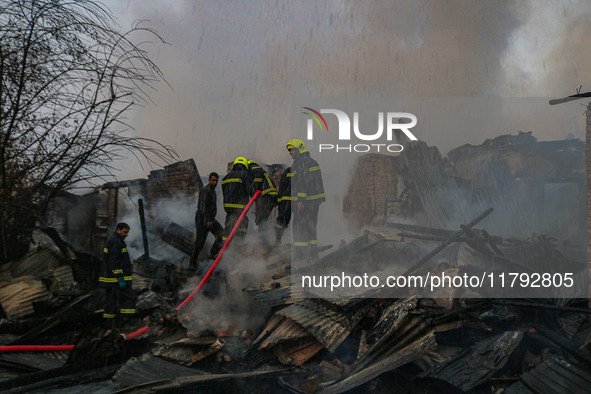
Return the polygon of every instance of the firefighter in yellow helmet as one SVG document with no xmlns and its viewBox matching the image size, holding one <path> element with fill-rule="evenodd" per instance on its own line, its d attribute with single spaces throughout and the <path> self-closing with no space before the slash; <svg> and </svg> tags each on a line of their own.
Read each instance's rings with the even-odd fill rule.
<svg viewBox="0 0 591 394">
<path fill-rule="evenodd" d="M 292 227 L 293 239 L 293 255 L 295 260 L 309 259 L 312 263 L 318 259 L 317 242 L 317 230 L 318 212 L 320 204 L 325 201 L 325 196 L 320 166 L 310 155 L 303 141 L 299 139 L 293 139 L 287 143 L 287 148 L 293 160 L 292 168 L 291 193 L 294 203 Z"/>
<path fill-rule="evenodd" d="M 226 217 L 222 239 L 225 242 L 241 214 L 243 210 L 247 205 L 250 198 L 251 182 L 247 169 L 248 163 L 246 158 L 242 157 L 237 157 L 234 162 L 233 166 L 229 173 L 222 179 L 222 188 L 224 204 L 224 209 L 227 215 Z M 240 238 L 244 239 L 248 226 L 248 218 L 245 216 L 239 227 L 236 235 Z"/>
</svg>

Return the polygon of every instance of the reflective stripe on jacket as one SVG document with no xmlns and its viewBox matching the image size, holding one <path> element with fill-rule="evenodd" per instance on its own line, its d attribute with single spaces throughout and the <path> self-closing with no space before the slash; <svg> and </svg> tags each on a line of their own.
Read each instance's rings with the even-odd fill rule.
<svg viewBox="0 0 591 394">
<path fill-rule="evenodd" d="M 125 241 L 115 231 L 108 240 L 103 250 L 103 259 L 99 275 L 99 286 L 106 287 L 118 285 L 118 278 L 123 277 L 126 282 L 132 282 L 132 266 Z"/>
<path fill-rule="evenodd" d="M 291 195 L 293 201 L 304 201 L 319 204 L 325 201 L 325 195 L 320 167 L 316 161 L 310 157 L 309 151 L 298 155 L 294 160 L 292 168 Z"/>
<path fill-rule="evenodd" d="M 232 169 L 222 180 L 222 189 L 224 201 L 224 208 L 227 213 L 231 213 L 236 209 L 244 209 L 250 198 L 250 189 L 251 181 L 245 166 L 241 164 L 235 164 Z"/>
<path fill-rule="evenodd" d="M 257 163 L 252 163 L 249 165 L 249 169 L 253 183 L 253 186 L 251 190 L 251 197 L 257 191 L 255 190 L 260 190 L 262 196 L 268 195 L 274 198 L 278 197 L 277 196 L 277 190 L 271 180 L 267 172 L 263 169 Z"/>
</svg>

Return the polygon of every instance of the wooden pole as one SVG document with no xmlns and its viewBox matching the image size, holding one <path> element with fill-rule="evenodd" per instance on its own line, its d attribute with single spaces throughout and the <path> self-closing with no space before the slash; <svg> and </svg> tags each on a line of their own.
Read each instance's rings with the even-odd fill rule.
<svg viewBox="0 0 591 394">
<path fill-rule="evenodd" d="M 142 236 L 144 249 L 144 253 L 146 261 L 150 261 L 149 254 L 148 240 L 145 219 L 144 210 L 143 199 L 139 199 L 138 202 L 139 209 L 139 213 L 141 225 Z"/>
</svg>

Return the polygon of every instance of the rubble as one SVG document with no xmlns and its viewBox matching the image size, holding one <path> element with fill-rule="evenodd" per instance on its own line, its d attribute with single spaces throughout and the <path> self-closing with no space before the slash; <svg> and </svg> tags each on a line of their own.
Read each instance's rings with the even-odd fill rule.
<svg viewBox="0 0 591 394">
<path fill-rule="evenodd" d="M 64 388 L 118 392 L 177 391 L 338 393 L 350 391 L 361 392 L 588 392 L 591 381 L 591 310 L 586 299 L 568 297 L 568 293 L 541 292 L 536 298 L 508 298 L 509 292 L 492 294 L 474 290 L 444 288 L 427 295 L 414 291 L 399 294 L 387 289 L 360 292 L 348 297 L 320 296 L 313 297 L 292 280 L 302 267 L 291 267 L 290 245 L 267 248 L 246 245 L 224 257 L 231 263 L 217 271 L 189 307 L 178 307 L 210 267 L 203 262 L 198 273 L 186 270 L 186 260 L 193 247 L 192 212 L 182 224 L 169 218 L 146 222 L 145 254 L 134 258 L 133 284 L 137 292 L 138 317 L 120 330 L 129 333 L 146 328 L 137 338 L 125 340 L 120 334 L 99 329 L 101 292 L 96 289 L 97 247 L 103 219 L 117 217 L 120 188 L 143 190 L 150 217 L 150 204 L 181 192 L 190 199 L 201 181 L 193 161 L 185 161 L 151 173 L 149 179 L 105 185 L 95 220 L 94 241 L 74 243 L 87 246 L 78 250 L 66 236 L 73 231 L 35 230 L 29 254 L 0 268 L 1 345 L 74 345 L 72 352 L 0 353 L 0 389 L 18 392 Z M 363 173 L 370 167 L 389 169 L 402 182 L 380 187 L 380 173 L 365 179 L 377 186 L 373 203 L 356 210 L 359 191 L 352 185 L 344 207 L 350 220 L 362 220 L 366 226 L 358 237 L 334 247 L 320 245 L 319 271 L 383 269 L 391 273 L 423 275 L 433 267 L 451 276 L 477 271 L 502 272 L 510 268 L 524 272 L 534 265 L 550 273 L 563 269 L 585 274 L 586 256 L 579 243 L 554 238 L 556 234 L 532 233 L 520 237 L 501 234 L 491 218 L 508 206 L 497 207 L 495 198 L 508 192 L 539 202 L 558 184 L 578 184 L 582 178 L 579 157 L 582 145 L 577 141 L 542 143 L 526 132 L 513 136 L 502 136 L 478 146 L 462 146 L 445 157 L 424 143 L 417 143 L 402 160 L 368 155 L 357 165 Z M 464 225 L 436 197 L 451 191 L 476 203 Z M 489 182 L 471 172 L 475 164 L 493 181 Z M 486 165 L 503 162 L 503 170 L 496 173 Z M 544 228 L 565 229 L 565 223 L 554 222 Z M 565 235 L 578 231 L 580 223 L 574 222 Z M 537 224 L 541 222 L 528 210 L 524 215 Z M 255 318 L 238 320 L 238 312 Z M 541 179 L 552 168 L 553 179 Z M 410 220 L 435 216 L 438 220 Z M 67 200 L 78 205 L 84 198 Z M 147 235 L 152 236 L 148 256 Z M 63 228 L 68 220 L 56 220 Z"/>
</svg>

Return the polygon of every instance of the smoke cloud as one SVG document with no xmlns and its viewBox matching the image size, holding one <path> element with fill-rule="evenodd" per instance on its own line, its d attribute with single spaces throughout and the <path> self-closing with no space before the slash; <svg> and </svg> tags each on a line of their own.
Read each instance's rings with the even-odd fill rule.
<svg viewBox="0 0 591 394">
<path fill-rule="evenodd" d="M 585 83 L 591 79 L 586 38 L 590 36 L 591 3 L 580 0 L 561 2 L 546 0 L 497 1 L 491 2 L 422 0 L 410 2 L 298 1 L 169 1 L 149 0 L 141 2 L 110 0 L 104 3 L 114 11 L 122 28 L 128 28 L 134 21 L 146 19 L 171 45 L 154 45 L 150 49 L 173 89 L 160 85 L 152 95 L 155 104 L 132 114 L 131 122 L 139 135 L 172 145 L 183 159 L 193 157 L 202 175 L 213 170 L 224 176 L 227 162 L 242 155 L 266 163 L 292 163 L 284 144 L 294 136 L 293 119 L 299 109 L 296 101 L 308 98 L 353 100 L 357 98 L 370 98 L 387 103 L 392 98 L 537 97 L 527 110 L 516 111 L 508 104 L 491 105 L 480 111 L 458 111 L 448 116 L 473 116 L 465 122 L 474 126 L 449 132 L 438 127 L 440 108 L 430 108 L 434 122 L 421 117 L 419 139 L 439 148 L 442 154 L 465 143 L 477 144 L 501 134 L 532 131 L 539 140 L 561 139 L 570 134 L 582 139 L 584 135 L 583 101 L 550 107 L 547 102 L 549 97 L 561 97 L 571 94 L 583 83 L 583 91 L 591 90 Z M 334 243 L 348 235 L 341 218 L 342 199 L 354 161 L 339 162 L 315 152 L 313 156 L 323 169 L 327 199 L 320 212 L 320 222 L 329 223 L 331 239 L 320 239 L 321 243 Z M 131 159 L 123 168 L 121 179 L 146 176 Z"/>
<path fill-rule="evenodd" d="M 193 157 L 200 168 L 205 166 L 223 170 L 226 162 L 239 155 L 255 157 L 264 162 L 290 162 L 285 148 L 293 99 L 304 97 L 358 97 L 525 96 L 560 97 L 575 93 L 574 89 L 591 78 L 585 40 L 589 36 L 591 8 L 589 2 L 517 1 L 480 2 L 464 1 L 369 2 L 331 1 L 310 3 L 302 1 L 226 1 L 222 2 L 186 1 L 165 2 L 156 0 L 139 2 L 112 0 L 105 3 L 114 11 L 123 29 L 140 19 L 146 19 L 172 45 L 159 45 L 151 48 L 173 89 L 162 85 L 152 96 L 157 106 L 135 112 L 133 122 L 139 134 L 170 143 L 182 157 Z M 134 161 L 130 161 L 123 172 L 143 176 Z M 442 153 L 464 142 L 460 139 L 442 149 Z"/>
</svg>

